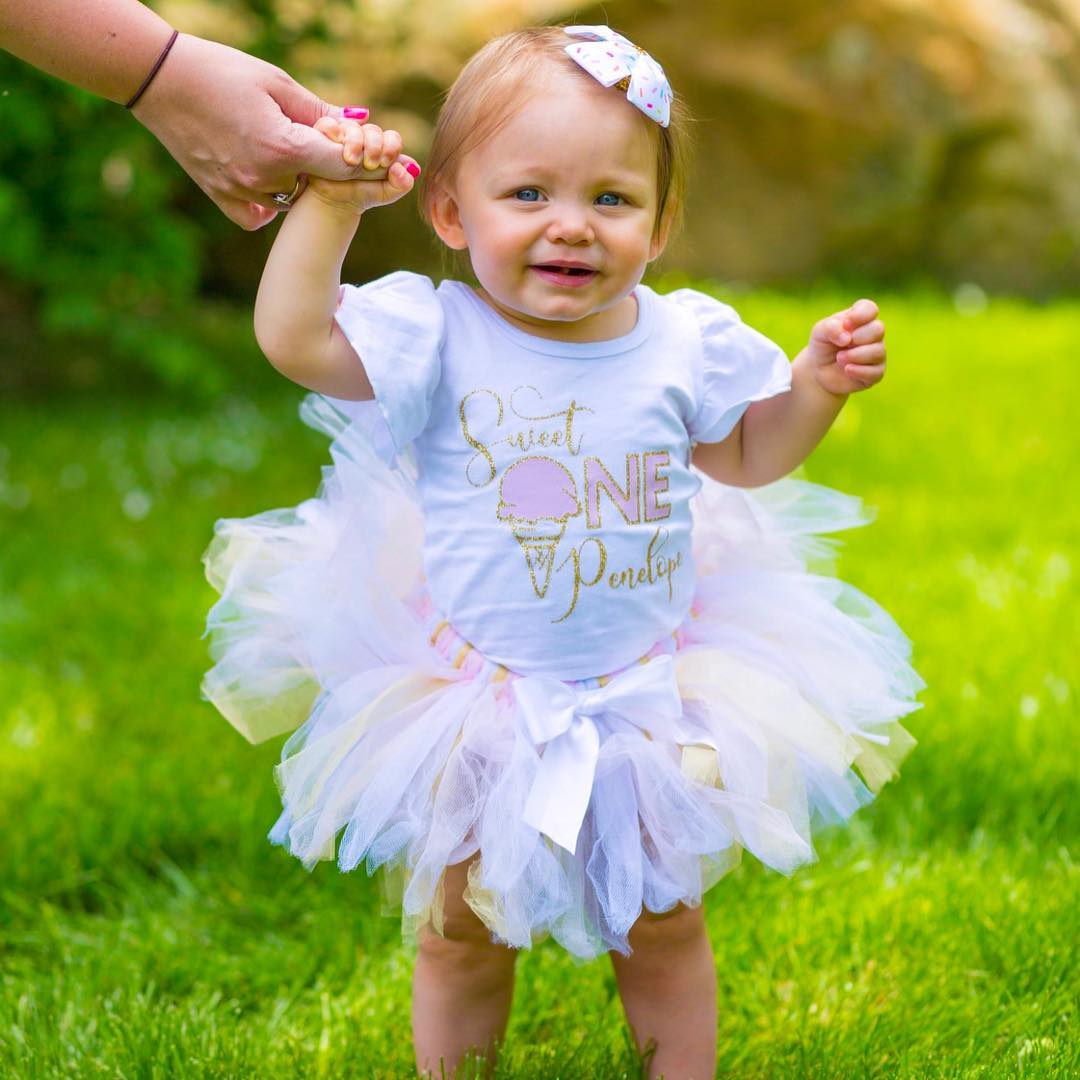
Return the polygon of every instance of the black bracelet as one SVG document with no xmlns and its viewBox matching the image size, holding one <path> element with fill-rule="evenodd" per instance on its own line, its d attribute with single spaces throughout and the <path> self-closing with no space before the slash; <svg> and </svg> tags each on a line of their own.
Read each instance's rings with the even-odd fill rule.
<svg viewBox="0 0 1080 1080">
<path fill-rule="evenodd" d="M 166 45 L 144 81 L 129 101 L 125 104 L 125 108 L 130 110 L 139 100 L 160 69 L 178 36 L 179 31 L 174 29 Z"/>
</svg>

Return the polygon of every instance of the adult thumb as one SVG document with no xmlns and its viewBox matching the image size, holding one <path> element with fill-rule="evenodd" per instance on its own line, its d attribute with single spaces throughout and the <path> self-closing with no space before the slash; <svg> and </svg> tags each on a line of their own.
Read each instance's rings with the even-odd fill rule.
<svg viewBox="0 0 1080 1080">
<path fill-rule="evenodd" d="M 344 107 L 328 103 L 287 75 L 285 80 L 274 86 L 272 95 L 286 117 L 295 123 L 312 127 L 322 116 L 342 117 L 346 111 Z"/>
<path fill-rule="evenodd" d="M 286 75 L 286 80 L 274 87 L 273 97 L 289 123 L 288 144 L 290 151 L 290 165 L 295 172 L 312 174 L 329 180 L 344 180 L 358 176 L 358 170 L 345 164 L 340 145 L 312 128 L 316 121 L 324 116 L 339 118 L 362 112 L 365 119 L 368 109 L 358 106 L 344 107 L 328 103 Z"/>
</svg>

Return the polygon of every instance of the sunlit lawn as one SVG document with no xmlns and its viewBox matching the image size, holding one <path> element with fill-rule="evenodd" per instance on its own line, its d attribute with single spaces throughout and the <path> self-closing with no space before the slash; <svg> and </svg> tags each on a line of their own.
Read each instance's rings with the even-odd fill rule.
<svg viewBox="0 0 1080 1080">
<path fill-rule="evenodd" d="M 216 519 L 295 503 L 314 491 L 326 444 L 295 419 L 300 391 L 253 370 L 254 395 L 205 408 L 72 396 L 61 403 L 0 405 L 0 1074 L 21 1077 L 408 1077 L 410 960 L 395 920 L 381 916 L 377 881 L 322 863 L 313 875 L 264 838 L 279 806 L 271 774 L 281 742 L 251 748 L 197 694 L 207 656 L 199 634 L 212 594 L 198 562 Z M 875 524 L 848 534 L 839 572 L 883 603 L 914 639 L 916 664 L 930 686 L 909 725 L 919 742 L 901 777 L 846 830 L 821 837 L 818 862 L 787 880 L 748 859 L 707 896 L 720 986 L 720 1075 L 736 1077 L 1078 1076 L 1078 836 L 1077 607 L 1080 303 L 1041 308 L 995 301 L 984 314 L 961 318 L 947 300 L 917 296 L 885 299 L 892 369 L 882 387 L 851 401 L 806 470 L 808 478 L 862 496 L 879 510 Z M 550 941 L 523 956 L 501 1077 L 637 1076 L 607 961 L 578 968 Z M 744 317 L 794 351 L 812 322 L 852 298 L 825 294 L 800 298 L 754 295 L 737 299 Z"/>
</svg>

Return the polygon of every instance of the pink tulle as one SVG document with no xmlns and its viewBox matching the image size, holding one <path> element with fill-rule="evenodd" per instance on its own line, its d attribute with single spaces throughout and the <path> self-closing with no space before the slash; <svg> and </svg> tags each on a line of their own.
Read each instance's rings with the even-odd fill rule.
<svg viewBox="0 0 1080 1080">
<path fill-rule="evenodd" d="M 400 910 L 407 936 L 425 921 L 441 929 L 444 868 L 473 858 L 465 899 L 499 942 L 525 948 L 549 934 L 581 961 L 612 949 L 629 953 L 628 932 L 641 913 L 700 903 L 703 894 L 747 852 L 784 875 L 815 859 L 813 829 L 847 819 L 891 777 L 914 741 L 897 719 L 914 710 L 922 681 L 910 664 L 910 643 L 885 611 L 860 591 L 824 572 L 837 544 L 823 535 L 868 520 L 857 499 L 791 478 L 753 491 L 725 487 L 706 478 L 692 505 L 698 582 L 693 605 L 682 625 L 627 667 L 670 656 L 683 709 L 670 736 L 652 737 L 653 719 L 623 714 L 593 716 L 599 742 L 592 787 L 573 853 L 525 821 L 525 801 L 536 780 L 546 747 L 527 738 L 514 689 L 517 675 L 478 653 L 430 604 L 421 570 L 422 521 L 410 454 L 394 456 L 380 416 L 371 403 L 347 405 L 312 396 L 301 411 L 306 421 L 333 436 L 333 461 L 318 495 L 293 509 L 220 522 L 206 559 L 209 578 L 223 594 L 207 619 L 216 664 L 204 681 L 205 696 L 253 743 L 291 731 L 275 773 L 284 808 L 269 836 L 309 867 L 334 857 L 343 871 L 381 868 L 388 910 Z M 603 687 L 620 673 L 568 684 L 583 692 Z"/>
</svg>

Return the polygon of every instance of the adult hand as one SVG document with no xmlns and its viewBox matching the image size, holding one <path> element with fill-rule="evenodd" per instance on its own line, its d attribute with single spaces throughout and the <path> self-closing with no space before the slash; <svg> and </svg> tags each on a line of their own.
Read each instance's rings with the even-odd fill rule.
<svg viewBox="0 0 1080 1080">
<path fill-rule="evenodd" d="M 321 116 L 342 117 L 344 109 L 325 103 L 278 67 L 221 44 L 181 33 L 150 86 L 131 112 L 156 136 L 191 177 L 231 220 L 247 229 L 257 229 L 273 219 L 279 209 L 271 199 L 275 192 L 291 192 L 302 173 L 341 180 L 362 176 L 362 167 L 345 164 L 340 147 L 312 127 Z M 349 110 L 348 115 L 363 119 L 367 110 Z"/>
<path fill-rule="evenodd" d="M 312 176 L 307 186 L 311 189 L 310 197 L 315 196 L 332 207 L 360 215 L 367 209 L 392 203 L 411 191 L 416 177 L 420 175 L 421 169 L 414 159 L 402 153 L 402 137 L 396 130 L 384 130 L 373 124 L 361 124 L 356 121 L 322 117 L 315 123 L 315 129 L 341 147 L 341 154 L 347 165 L 364 167 L 366 173 L 362 179 L 348 182 L 327 181 L 319 176 Z"/>
</svg>

